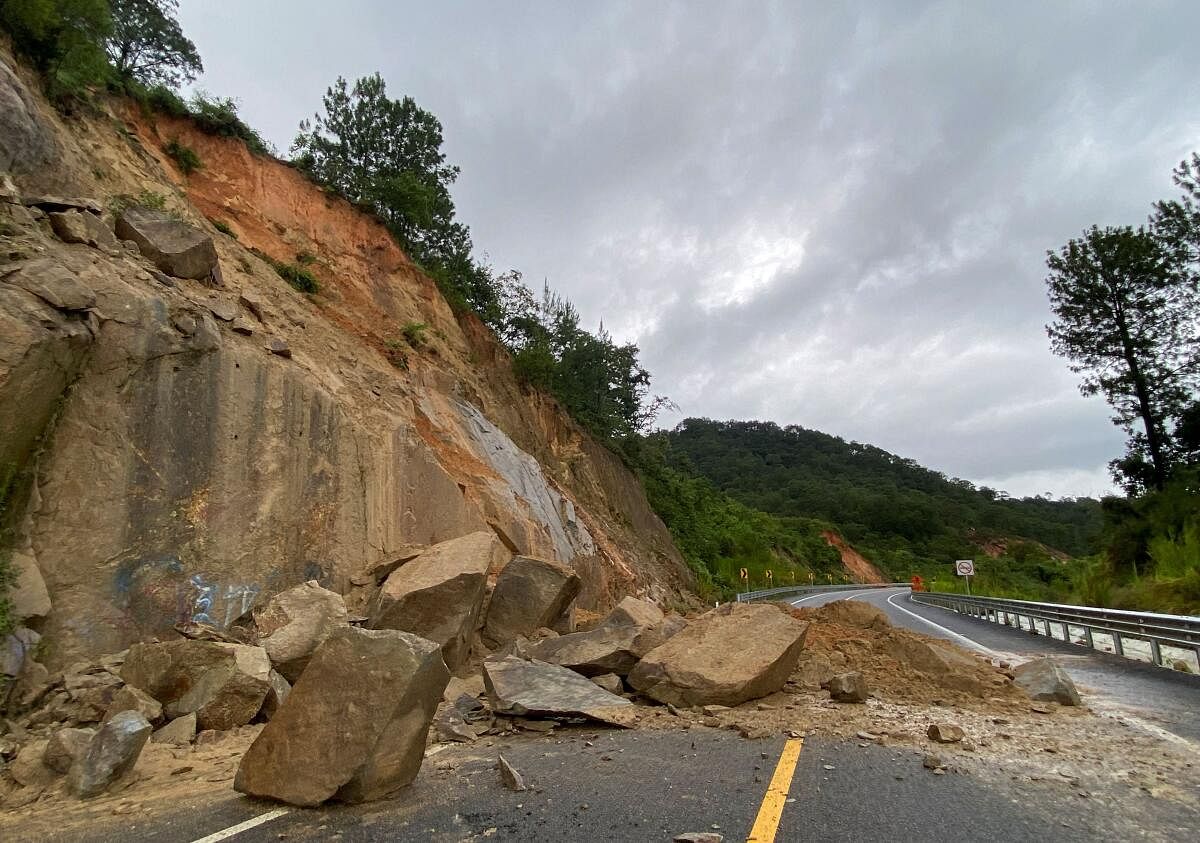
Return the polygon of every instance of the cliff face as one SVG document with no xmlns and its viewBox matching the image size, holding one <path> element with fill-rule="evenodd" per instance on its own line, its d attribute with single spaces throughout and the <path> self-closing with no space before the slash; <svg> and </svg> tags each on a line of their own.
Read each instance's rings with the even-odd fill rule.
<svg viewBox="0 0 1200 843">
<path fill-rule="evenodd" d="M 200 134 L 187 122 L 147 118 L 118 102 L 105 114 L 65 120 L 46 105 L 11 57 L 0 51 L 0 102 L 22 104 L 0 121 L 0 154 L 23 201 L 0 202 L 0 465 L 19 472 L 5 515 L 14 526 L 20 614 L 44 635 L 44 660 L 53 665 L 117 649 L 191 619 L 225 626 L 253 604 L 309 578 L 352 596 L 351 575 L 414 544 L 427 544 L 490 528 L 514 551 L 570 563 L 585 580 L 578 606 L 600 612 L 627 593 L 687 601 L 692 579 L 637 481 L 611 453 L 590 439 L 549 398 L 524 391 L 513 377 L 506 353 L 475 318 L 455 317 L 431 281 L 416 269 L 378 223 L 343 201 L 328 196 L 284 163 L 252 155 L 237 141 Z M 214 238 L 224 284 L 166 278 L 127 246 L 62 242 L 28 197 L 49 192 L 99 201 L 151 191 L 165 196 L 167 209 Z M 251 248 L 287 264 L 308 252 L 322 292 L 309 298 L 293 290 Z M 161 149 L 174 138 L 196 150 L 205 166 L 185 179 Z M 65 302 L 31 291 L 46 279 L 73 290 L 82 301 Z M 427 324 L 423 345 L 404 345 L 400 329 L 411 322 Z M 208 220 L 226 222 L 237 239 L 218 232 Z"/>
</svg>

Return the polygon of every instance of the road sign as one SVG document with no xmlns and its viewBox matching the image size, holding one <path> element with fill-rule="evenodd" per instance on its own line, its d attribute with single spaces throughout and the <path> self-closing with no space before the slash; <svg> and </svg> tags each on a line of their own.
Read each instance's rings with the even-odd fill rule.
<svg viewBox="0 0 1200 843">
<path fill-rule="evenodd" d="M 773 580 L 773 571 L 769 569 L 765 571 L 765 576 L 768 581 Z"/>
<path fill-rule="evenodd" d="M 749 573 L 747 568 L 743 567 L 744 568 L 740 568 L 740 577 L 743 581 L 747 581 L 749 578 Z"/>
<path fill-rule="evenodd" d="M 975 573 L 974 564 L 973 560 L 957 560 L 955 563 L 956 573 L 960 576 L 973 576 Z"/>
</svg>

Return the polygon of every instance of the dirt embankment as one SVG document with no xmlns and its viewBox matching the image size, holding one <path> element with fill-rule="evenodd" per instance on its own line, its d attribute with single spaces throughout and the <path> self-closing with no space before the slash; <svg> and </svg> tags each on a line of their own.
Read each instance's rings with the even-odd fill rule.
<svg viewBox="0 0 1200 843">
<path fill-rule="evenodd" d="M 828 544 L 840 553 L 842 563 L 845 568 L 857 582 L 866 583 L 885 583 L 887 579 L 879 569 L 852 547 L 839 535 L 832 530 L 822 531 L 822 536 Z"/>
</svg>

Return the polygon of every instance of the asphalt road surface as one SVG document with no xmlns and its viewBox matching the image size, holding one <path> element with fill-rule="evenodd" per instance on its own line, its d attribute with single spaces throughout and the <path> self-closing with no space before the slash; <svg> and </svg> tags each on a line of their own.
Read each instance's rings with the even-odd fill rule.
<svg viewBox="0 0 1200 843">
<path fill-rule="evenodd" d="M 414 784 L 389 799 L 365 805 L 298 809 L 246 799 L 232 792 L 217 802 L 181 803 L 172 811 L 143 818 L 115 817 L 36 840 L 189 843 L 289 841 L 668 841 L 680 833 L 714 831 L 729 841 L 904 841 L 1014 841 L 1195 840 L 1200 815 L 1173 801 L 1146 798 L 1128 789 L 1093 792 L 1086 801 L 1066 784 L 998 775 L 932 774 L 922 767 L 922 753 L 910 749 L 819 737 L 745 740 L 728 730 L 695 727 L 688 731 L 627 731 L 569 727 L 544 736 L 435 748 Z M 852 597 L 881 607 L 894 624 L 1006 655 L 1052 654 L 1066 661 L 1094 699 L 1189 742 L 1200 734 L 1200 680 L 1124 660 L 907 601 L 907 588 L 854 592 Z M 495 766 L 499 751 L 523 774 L 529 790 L 514 793 L 501 787 Z M 849 596 L 844 592 L 805 597 L 797 605 L 815 605 Z M 0 840 L 21 840 L 19 832 L 5 832 L 0 818 Z"/>
</svg>

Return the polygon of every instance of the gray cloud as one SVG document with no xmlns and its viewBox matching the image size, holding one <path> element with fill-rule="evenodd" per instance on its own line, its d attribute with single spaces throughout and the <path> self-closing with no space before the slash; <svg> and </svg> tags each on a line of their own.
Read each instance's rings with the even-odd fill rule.
<svg viewBox="0 0 1200 843">
<path fill-rule="evenodd" d="M 869 11 L 822 3 L 462 3 L 414 5 L 359 1 L 238 4 L 184 0 L 181 18 L 209 68 L 202 85 L 241 98 L 245 118 L 286 150 L 299 119 L 312 113 L 332 78 L 382 71 L 393 95 L 410 94 L 444 121 L 447 153 L 464 170 L 454 197 L 478 244 L 499 268 L 518 267 L 535 287 L 545 279 L 576 302 L 587 321 L 639 342 L 658 389 L 676 398 L 684 414 L 796 423 L 888 448 L 946 472 L 1019 493 L 1096 494 L 1108 488 L 1104 464 L 1123 449 L 1103 402 L 1081 398 L 1066 364 L 1050 355 L 1043 327 L 1049 316 L 1042 287 L 1044 254 L 1091 223 L 1141 222 L 1153 200 L 1170 194 L 1169 169 L 1198 143 L 1200 117 L 1188 97 L 1200 60 L 1188 36 L 1200 22 L 1195 3 L 894 3 Z"/>
</svg>

